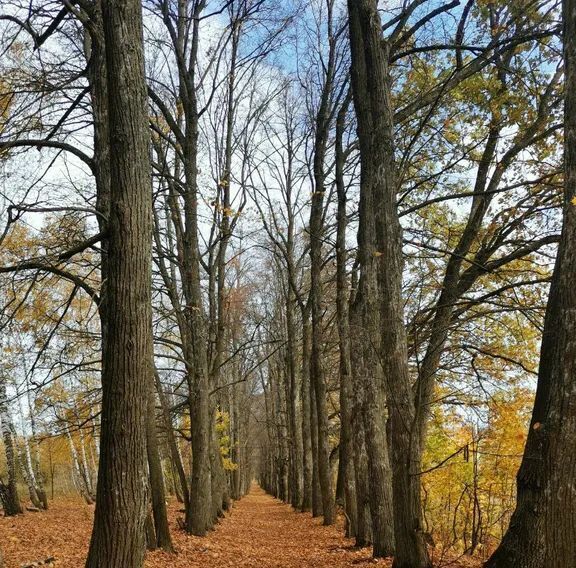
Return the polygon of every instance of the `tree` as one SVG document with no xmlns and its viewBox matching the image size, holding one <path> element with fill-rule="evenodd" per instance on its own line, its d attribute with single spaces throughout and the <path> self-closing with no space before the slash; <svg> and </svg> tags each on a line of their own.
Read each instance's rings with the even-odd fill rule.
<svg viewBox="0 0 576 568">
<path fill-rule="evenodd" d="M 544 324 L 536 396 L 523 458 L 517 477 L 517 504 L 508 529 L 500 545 L 485 566 L 491 568 L 514 566 L 521 568 L 569 567 L 576 556 L 574 529 L 576 525 L 576 508 L 574 500 L 574 487 L 576 480 L 576 467 L 572 454 L 566 450 L 576 438 L 576 323 L 574 316 L 576 308 L 576 295 L 573 284 L 576 274 L 576 1 L 564 0 L 563 5 L 565 81 L 564 139 L 564 189 L 563 226 L 553 275 Z"/>
<path fill-rule="evenodd" d="M 95 519 L 87 566 L 93 568 L 104 566 L 123 568 L 143 566 L 144 556 L 144 523 L 147 509 L 146 462 L 146 430 L 145 425 L 153 367 L 151 300 L 151 256 L 152 214 L 147 103 L 145 78 L 141 3 L 135 0 L 127 0 L 120 2 L 104 1 L 102 5 L 105 38 L 109 108 L 111 203 L 108 225 L 107 339 L 103 347 L 101 447 Z"/>
<path fill-rule="evenodd" d="M 187 530 L 202 535 L 213 527 L 232 499 L 242 497 L 254 473 L 267 491 L 298 508 L 330 520 L 336 469 L 336 503 L 344 507 L 347 531 L 361 546 L 373 544 L 376 557 L 396 553 L 396 565 L 427 565 L 424 541 L 433 537 L 441 551 L 486 557 L 506 529 L 514 500 L 513 479 L 523 443 L 559 226 L 562 82 L 557 1 L 408 1 L 378 9 L 382 2 L 362 0 L 346 3 L 329 0 L 282 2 L 255 0 L 152 0 L 142 3 L 151 140 L 153 232 L 152 303 L 155 367 L 146 386 L 146 469 L 152 506 L 144 499 L 148 545 L 170 547 L 163 482 L 184 503 Z M 0 15 L 0 129 L 2 248 L 3 325 L 5 409 L 15 418 L 6 452 L 15 456 L 12 478 L 26 481 L 32 501 L 39 503 L 40 473 L 67 475 L 88 502 L 94 502 L 101 423 L 100 344 L 106 362 L 118 348 L 111 327 L 114 274 L 108 274 L 118 248 L 110 250 L 109 219 L 118 224 L 118 198 L 112 198 L 109 76 L 101 1 L 45 2 L 41 0 L 5 0 Z M 105 403 L 109 407 L 109 381 L 104 383 Z M 55 463 L 50 438 L 60 448 Z"/>
<path fill-rule="evenodd" d="M 323 317 L 322 248 L 325 229 L 324 224 L 324 214 L 326 185 L 326 156 L 328 148 L 330 131 L 334 114 L 334 108 L 342 95 L 342 88 L 338 89 L 337 81 L 339 58 L 337 37 L 338 33 L 334 12 L 334 1 L 328 0 L 326 4 L 326 22 L 328 49 L 327 59 L 314 120 L 314 143 L 312 161 L 313 184 L 309 223 L 310 247 L 310 281 L 311 339 L 310 375 L 315 403 L 317 426 L 312 424 L 311 428 L 317 428 L 318 436 L 318 450 L 317 459 L 324 520 L 326 526 L 334 523 L 334 499 L 329 460 L 328 419 L 326 407 L 326 378 L 323 364 L 324 328 Z"/>
<path fill-rule="evenodd" d="M 336 313 L 338 330 L 339 350 L 340 408 L 340 428 L 339 467 L 336 493 L 337 499 L 343 499 L 347 520 L 346 532 L 348 537 L 357 536 L 357 519 L 358 509 L 354 462 L 354 446 L 352 438 L 352 375 L 350 346 L 351 342 L 350 333 L 348 280 L 346 271 L 347 255 L 346 241 L 347 217 L 347 191 L 345 177 L 346 150 L 343 145 L 343 138 L 346 125 L 346 115 L 351 102 L 351 93 L 349 90 L 337 114 L 335 141 L 335 170 L 337 194 L 337 230 L 335 247 L 336 261 Z"/>
<path fill-rule="evenodd" d="M 13 432 L 13 426 L 8 401 L 5 370 L 2 368 L 2 375 L 0 378 L 0 418 L 2 433 L 2 438 L 6 455 L 7 469 L 7 483 L 0 479 L 0 498 L 4 511 L 7 516 L 12 516 L 23 512 L 18 493 L 17 482 L 17 475 L 18 467 L 15 442 Z"/>
<path fill-rule="evenodd" d="M 402 272 L 402 238 L 396 203 L 396 191 L 393 130 L 393 113 L 390 88 L 391 81 L 388 63 L 388 43 L 383 39 L 376 1 L 371 0 L 348 2 L 352 84 L 356 112 L 361 164 L 359 225 L 359 285 L 354 308 L 358 314 L 358 332 L 364 345 L 363 365 L 360 372 L 364 396 L 362 409 L 365 432 L 371 493 L 374 503 L 371 507 L 375 556 L 388 556 L 394 551 L 394 567 L 424 568 L 430 565 L 421 527 L 418 445 L 410 430 L 415 413 L 410 384 L 401 290 Z M 393 499 L 393 506 L 386 492 L 388 486 L 386 413 L 389 417 Z M 387 525 L 392 515 L 394 520 L 394 544 L 392 544 Z"/>
</svg>

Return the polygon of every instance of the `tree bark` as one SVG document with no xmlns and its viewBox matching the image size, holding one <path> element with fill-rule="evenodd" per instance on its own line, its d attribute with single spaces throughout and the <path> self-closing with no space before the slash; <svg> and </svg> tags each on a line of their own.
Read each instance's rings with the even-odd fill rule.
<svg viewBox="0 0 576 568">
<path fill-rule="evenodd" d="M 145 416 L 147 410 L 148 390 L 153 364 L 151 301 L 151 260 L 152 210 L 147 103 L 145 78 L 141 3 L 135 0 L 106 1 L 102 2 L 106 52 L 111 161 L 111 206 L 108 226 L 109 236 L 107 294 L 107 341 L 103 343 L 101 447 L 95 520 L 86 568 L 139 568 L 143 565 L 145 549 L 144 525 L 147 511 L 146 454 Z"/>
<path fill-rule="evenodd" d="M 361 162 L 359 229 L 358 233 L 360 276 L 357 302 L 365 302 L 360 311 L 368 346 L 372 340 L 377 358 L 366 352 L 363 374 L 365 387 L 364 420 L 373 506 L 372 517 L 375 556 L 383 556 L 391 553 L 386 543 L 381 540 L 382 528 L 388 521 L 382 488 L 386 482 L 386 461 L 382 451 L 386 447 L 385 408 L 387 403 L 389 419 L 394 513 L 394 568 L 427 568 L 431 566 L 421 525 L 419 462 L 419 442 L 412 432 L 415 410 L 409 377 L 407 347 L 401 292 L 402 276 L 402 238 L 396 203 L 396 185 L 394 168 L 393 113 L 390 88 L 391 82 L 388 63 L 389 47 L 384 39 L 376 0 L 348 0 L 349 26 L 352 62 L 352 80 Z M 377 336 L 370 333 L 377 329 Z"/>
<path fill-rule="evenodd" d="M 310 301 L 312 330 L 311 341 L 310 377 L 314 395 L 317 424 L 317 441 L 318 447 L 316 457 L 324 520 L 324 525 L 331 525 L 335 521 L 333 488 L 329 457 L 330 453 L 328 433 L 328 420 L 326 406 L 326 383 L 324 367 L 323 296 L 322 269 L 323 263 L 322 252 L 324 237 L 324 201 L 326 177 L 325 168 L 325 161 L 331 121 L 331 103 L 333 95 L 336 58 L 336 45 L 332 30 L 332 3 L 328 3 L 328 12 L 327 19 L 329 50 L 325 71 L 319 105 L 315 118 L 313 165 L 313 177 L 314 183 L 311 201 L 309 229 L 310 243 Z"/>
<path fill-rule="evenodd" d="M 517 475 L 517 504 L 508 529 L 500 545 L 486 564 L 486 568 L 502 568 L 512 566 L 519 568 L 568 568 L 573 566 L 576 555 L 576 462 L 572 448 L 576 439 L 576 290 L 574 283 L 576 276 L 576 112 L 576 0 L 563 0 L 565 76 L 565 97 L 564 212 L 562 233 L 551 285 L 544 325 L 536 397 L 523 459 Z"/>
</svg>

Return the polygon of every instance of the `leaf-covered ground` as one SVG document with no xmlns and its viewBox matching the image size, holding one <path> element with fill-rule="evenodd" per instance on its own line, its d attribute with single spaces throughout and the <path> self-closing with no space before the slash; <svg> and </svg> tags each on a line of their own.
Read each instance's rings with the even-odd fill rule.
<svg viewBox="0 0 576 568">
<path fill-rule="evenodd" d="M 232 510 L 206 538 L 189 537 L 177 527 L 179 504 L 173 503 L 170 508 L 172 533 L 177 554 L 168 554 L 158 551 L 147 554 L 146 568 L 237 567 L 270 568 L 341 567 L 369 565 L 373 564 L 388 568 L 391 564 L 389 560 L 372 561 L 369 549 L 355 550 L 352 541 L 343 537 L 341 527 L 323 527 L 320 519 L 313 519 L 310 515 L 296 512 L 289 506 L 265 494 L 261 489 L 254 487 L 249 495 L 234 504 Z M 55 566 L 62 568 L 83 568 L 91 531 L 93 507 L 76 501 L 56 501 L 48 512 L 30 513 L 14 518 L 0 518 L 0 541 L 4 551 L 6 568 L 18 568 L 23 564 L 51 557 L 56 557 Z"/>
</svg>

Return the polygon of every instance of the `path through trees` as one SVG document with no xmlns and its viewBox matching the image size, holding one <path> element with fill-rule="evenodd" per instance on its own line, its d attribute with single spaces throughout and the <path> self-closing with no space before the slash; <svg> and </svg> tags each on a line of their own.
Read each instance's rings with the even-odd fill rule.
<svg viewBox="0 0 576 568">
<path fill-rule="evenodd" d="M 572 449 L 576 435 L 576 0 L 51 0 L 0 1 L 0 490 L 6 553 L 59 558 L 71 568 L 133 568 L 194 565 L 337 566 L 373 559 L 398 568 L 436 568 L 458 556 L 494 568 L 573 568 L 576 554 L 576 463 Z M 255 479 L 271 498 L 250 486 Z"/>
<path fill-rule="evenodd" d="M 298 513 L 288 505 L 268 495 L 258 485 L 253 485 L 249 494 L 235 504 L 231 511 L 207 537 L 187 536 L 182 530 L 178 530 L 177 518 L 183 516 L 175 502 L 170 510 L 170 522 L 177 555 L 156 551 L 149 553 L 145 564 L 146 568 L 162 568 L 221 567 L 228 566 L 265 568 L 272 567 L 343 567 L 363 564 L 371 560 L 370 548 L 357 549 L 353 547 L 353 540 L 345 538 L 340 526 L 322 527 L 322 520 L 305 513 Z M 91 527 L 93 507 L 79 502 L 73 505 L 57 503 L 46 513 L 42 513 L 42 528 L 37 522 L 38 517 L 33 515 L 0 519 L 0 540 L 3 544 L 7 568 L 19 566 L 23 563 L 55 556 L 60 567 L 82 566 L 85 558 Z M 378 565 L 389 566 L 390 560 L 381 560 Z"/>
</svg>

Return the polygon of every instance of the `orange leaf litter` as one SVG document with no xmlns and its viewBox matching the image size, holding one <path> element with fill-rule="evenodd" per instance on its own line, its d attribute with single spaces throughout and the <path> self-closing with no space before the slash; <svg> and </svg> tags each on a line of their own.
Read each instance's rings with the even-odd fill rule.
<svg viewBox="0 0 576 568">
<path fill-rule="evenodd" d="M 177 553 L 169 554 L 162 551 L 148 552 L 146 559 L 145 568 L 240 567 L 267 568 L 343 567 L 373 564 L 389 568 L 392 562 L 388 559 L 376 561 L 371 558 L 371 549 L 354 549 L 353 540 L 344 538 L 342 526 L 323 527 L 321 519 L 311 517 L 310 513 L 301 513 L 266 494 L 255 485 L 249 494 L 234 504 L 232 509 L 207 537 L 201 538 L 188 535 L 178 528 L 177 517 L 181 516 L 179 503 L 170 503 L 170 520 L 173 540 Z M 4 554 L 6 568 L 19 568 L 23 564 L 51 557 L 56 559 L 54 566 L 61 568 L 83 568 L 88 548 L 92 525 L 93 507 L 75 500 L 52 502 L 49 511 L 22 515 L 10 518 L 0 518 L 0 541 Z"/>
</svg>

